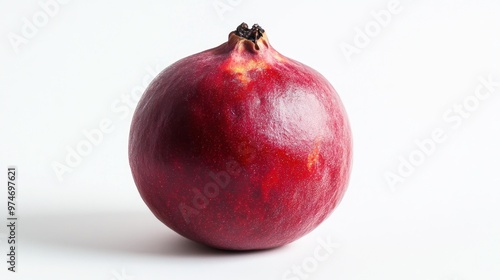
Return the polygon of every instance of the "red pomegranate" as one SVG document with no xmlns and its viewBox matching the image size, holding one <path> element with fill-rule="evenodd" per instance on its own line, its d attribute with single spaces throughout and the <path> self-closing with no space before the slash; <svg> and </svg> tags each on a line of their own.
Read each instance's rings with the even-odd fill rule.
<svg viewBox="0 0 500 280">
<path fill-rule="evenodd" d="M 280 246 L 294 241 L 312 230 L 325 220 L 340 201 L 347 187 L 351 164 L 352 145 L 350 128 L 345 110 L 335 90 L 321 74 L 305 65 L 282 55 L 272 48 L 263 29 L 255 24 L 251 29 L 244 23 L 229 35 L 228 41 L 217 47 L 182 59 L 163 70 L 151 83 L 138 104 L 132 121 L 129 143 L 129 158 L 133 177 L 142 198 L 156 217 L 169 227 L 186 238 L 220 249 L 239 250 L 265 249 Z"/>
</svg>

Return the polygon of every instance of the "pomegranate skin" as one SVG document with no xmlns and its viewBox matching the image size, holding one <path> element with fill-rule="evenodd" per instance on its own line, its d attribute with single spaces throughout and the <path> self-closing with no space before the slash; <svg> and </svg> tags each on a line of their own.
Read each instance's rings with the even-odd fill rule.
<svg viewBox="0 0 500 280">
<path fill-rule="evenodd" d="M 345 193 L 350 175 L 352 151 L 351 131 L 346 113 L 337 92 L 322 75 L 308 66 L 281 55 L 270 46 L 265 31 L 256 25 L 250 30 L 243 24 L 229 34 L 229 40 L 218 47 L 181 59 L 164 70 L 152 81 L 139 102 L 133 117 L 129 141 L 129 159 L 133 177 L 142 198 L 156 217 L 166 225 L 184 237 L 215 248 L 234 250 L 247 250 L 273 248 L 292 242 L 314 229 L 330 215 Z"/>
</svg>

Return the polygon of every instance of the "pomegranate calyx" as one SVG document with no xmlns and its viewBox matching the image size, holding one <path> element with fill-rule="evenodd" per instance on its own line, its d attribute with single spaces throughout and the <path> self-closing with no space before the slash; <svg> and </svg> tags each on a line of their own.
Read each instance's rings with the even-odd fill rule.
<svg viewBox="0 0 500 280">
<path fill-rule="evenodd" d="M 265 30 L 257 24 L 253 24 L 252 28 L 248 28 L 248 25 L 244 22 L 238 26 L 234 32 L 234 34 L 238 35 L 238 36 L 251 41 L 254 43 L 257 50 L 259 49 L 257 42 L 264 34 Z"/>
<path fill-rule="evenodd" d="M 264 29 L 257 24 L 254 24 L 251 29 L 249 29 L 247 24 L 243 22 L 243 23 L 238 26 L 235 32 L 237 35 L 246 39 L 250 40 L 255 43 L 262 36 L 265 31 Z"/>
</svg>

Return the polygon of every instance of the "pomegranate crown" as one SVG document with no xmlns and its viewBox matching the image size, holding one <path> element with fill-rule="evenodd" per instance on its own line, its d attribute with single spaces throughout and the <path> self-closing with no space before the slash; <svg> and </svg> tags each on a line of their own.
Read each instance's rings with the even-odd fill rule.
<svg viewBox="0 0 500 280">
<path fill-rule="evenodd" d="M 250 30 L 250 27 L 249 29 L 247 24 L 243 22 L 238 26 L 234 32 L 237 35 L 241 37 L 256 43 L 256 41 L 262 37 L 265 31 L 264 29 L 257 24 L 254 24 Z"/>
</svg>

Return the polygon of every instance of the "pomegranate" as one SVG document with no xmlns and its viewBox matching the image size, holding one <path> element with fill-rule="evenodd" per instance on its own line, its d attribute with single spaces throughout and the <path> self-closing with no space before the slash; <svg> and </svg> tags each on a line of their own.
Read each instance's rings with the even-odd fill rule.
<svg viewBox="0 0 500 280">
<path fill-rule="evenodd" d="M 212 247 L 231 250 L 246 250 L 272 248 L 292 242 L 311 231 L 327 218 L 345 193 L 350 173 L 352 148 L 351 133 L 346 112 L 335 90 L 323 76 L 308 66 L 286 57 L 272 48 L 264 30 L 257 23 L 250 28 L 244 22 L 230 33 L 228 41 L 217 47 L 183 58 L 165 69 L 151 82 L 138 104 L 132 120 L 129 142 L 129 158 L 133 177 L 142 198 L 157 218 L 182 236 Z"/>
</svg>

